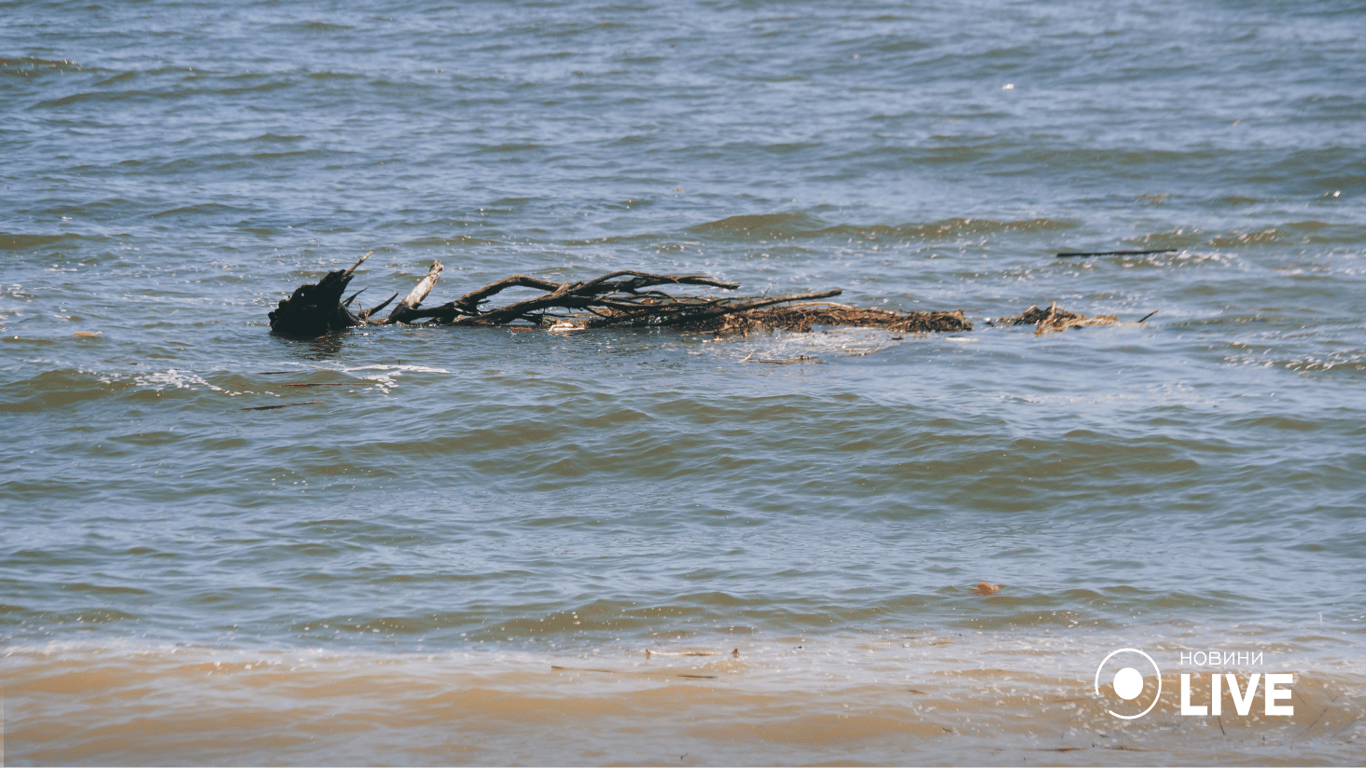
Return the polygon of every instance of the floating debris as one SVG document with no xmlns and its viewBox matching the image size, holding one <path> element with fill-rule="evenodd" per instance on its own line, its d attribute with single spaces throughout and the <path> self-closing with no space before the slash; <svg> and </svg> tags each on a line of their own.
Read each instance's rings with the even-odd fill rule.
<svg viewBox="0 0 1366 768">
<path fill-rule="evenodd" d="M 726 297 L 679 295 L 659 290 L 657 286 L 697 286 L 727 290 L 739 288 L 739 283 L 719 280 L 705 275 L 672 275 L 620 270 L 585 281 L 560 282 L 524 275 L 511 275 L 437 307 L 421 307 L 444 267 L 435 260 L 424 279 L 382 320 L 370 319 L 394 297 L 373 308 L 353 313 L 349 306 L 360 292 L 340 298 L 368 253 L 348 269 L 330 272 L 315 284 L 303 284 L 268 314 L 272 332 L 287 337 L 314 338 L 355 326 L 410 324 L 420 321 L 446 326 L 507 326 L 524 323 L 558 332 L 611 327 L 670 327 L 688 331 L 722 334 L 741 333 L 760 327 L 807 331 L 816 325 L 879 327 L 896 332 L 928 332 L 972 330 L 961 311 L 900 313 L 819 302 L 793 305 L 840 295 L 841 288 L 775 296 L 744 296 Z M 484 306 L 495 296 L 511 288 L 531 288 L 543 292 L 535 297 L 495 307 Z M 557 310 L 569 310 L 569 316 L 549 314 Z"/>
<path fill-rule="evenodd" d="M 746 333 L 762 328 L 809 332 L 815 326 L 871 327 L 882 328 L 895 333 L 920 333 L 970 331 L 973 327 L 961 310 L 950 312 L 910 312 L 904 314 L 885 310 L 857 308 L 839 304 L 820 302 L 748 310 L 707 319 L 679 326 L 684 330 L 720 334 Z"/>
<path fill-rule="evenodd" d="M 1033 304 L 1029 309 L 1017 316 L 999 318 L 994 324 L 1008 326 L 1035 325 L 1035 335 L 1094 325 L 1118 325 L 1118 318 L 1113 315 L 1098 315 L 1092 318 L 1060 308 L 1055 301 L 1046 309 L 1042 309 Z"/>
</svg>

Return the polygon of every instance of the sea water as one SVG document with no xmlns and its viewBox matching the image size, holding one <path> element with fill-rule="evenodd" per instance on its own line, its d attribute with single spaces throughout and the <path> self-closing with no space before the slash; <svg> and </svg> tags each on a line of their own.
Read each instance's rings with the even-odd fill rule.
<svg viewBox="0 0 1366 768">
<path fill-rule="evenodd" d="M 1355 3 L 1004 2 L 277 2 L 37 2 L 0 5 L 0 646 L 5 760 L 25 764 L 292 764 L 1301 763 L 1360 764 L 1366 753 L 1366 76 L 1366 13 Z M 754 295 L 843 288 L 842 303 L 897 310 L 964 310 L 972 332 L 923 335 L 825 327 L 728 337 L 637 329 L 558 334 L 501 328 L 373 327 L 308 341 L 270 336 L 266 314 L 282 297 L 371 251 L 352 284 L 368 307 L 445 263 L 430 306 L 512 273 L 575 281 L 618 269 L 716 276 Z M 1209 674 L 1291 674 L 1293 716 L 1266 715 L 1259 689 L 1249 714 L 1183 715 L 1182 703 L 1209 704 Z M 1120 322 L 1042 335 L 992 321 L 1051 304 Z M 1141 718 L 1115 697 L 1106 655 L 1125 648 L 1148 654 Z M 1153 251 L 1061 259 L 1058 252 Z"/>
</svg>

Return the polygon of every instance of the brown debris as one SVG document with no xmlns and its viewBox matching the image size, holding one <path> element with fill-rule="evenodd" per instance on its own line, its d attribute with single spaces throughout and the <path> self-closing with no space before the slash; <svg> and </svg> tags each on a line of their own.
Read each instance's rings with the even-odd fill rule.
<svg viewBox="0 0 1366 768">
<path fill-rule="evenodd" d="M 993 584 L 989 582 L 983 581 L 978 584 L 976 588 L 972 590 L 971 594 L 987 596 L 996 594 L 1003 588 L 999 585 Z"/>
<path fill-rule="evenodd" d="M 1099 315 L 1092 318 L 1060 308 L 1055 301 L 1046 309 L 1040 309 L 1036 304 L 1017 316 L 999 318 L 995 324 L 1011 326 L 1036 325 L 1035 335 L 1042 335 L 1047 333 L 1093 325 L 1116 325 L 1119 319 L 1113 315 Z"/>
<path fill-rule="evenodd" d="M 893 332 L 909 332 L 918 333 L 967 331 L 973 329 L 961 310 L 950 312 L 912 312 L 905 314 L 877 309 L 862 309 L 839 304 L 820 302 L 749 310 L 708 319 L 679 326 L 684 330 L 719 334 L 748 333 L 761 327 L 809 333 L 813 326 L 878 327 Z"/>
</svg>

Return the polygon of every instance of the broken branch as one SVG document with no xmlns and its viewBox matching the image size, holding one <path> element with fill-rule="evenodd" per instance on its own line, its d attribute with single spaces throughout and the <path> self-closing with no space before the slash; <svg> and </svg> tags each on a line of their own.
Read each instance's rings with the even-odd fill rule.
<svg viewBox="0 0 1366 768">
<path fill-rule="evenodd" d="M 418 308 L 422 302 L 431 291 L 444 267 L 441 262 L 438 260 L 433 262 L 427 274 L 391 312 L 385 322 L 389 324 L 407 321 L 410 313 Z"/>
</svg>

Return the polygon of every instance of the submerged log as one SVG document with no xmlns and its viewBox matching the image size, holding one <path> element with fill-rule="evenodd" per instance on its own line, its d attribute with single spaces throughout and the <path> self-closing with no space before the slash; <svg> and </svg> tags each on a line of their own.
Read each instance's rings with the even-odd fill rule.
<svg viewBox="0 0 1366 768">
<path fill-rule="evenodd" d="M 523 322 L 557 331 L 611 327 L 670 327 L 688 331 L 716 333 L 745 333 L 760 327 L 808 331 L 815 325 L 878 327 L 900 332 L 960 331 L 973 328 L 961 311 L 901 314 L 878 309 L 860 309 L 832 303 L 807 303 L 840 295 L 841 289 L 774 296 L 727 297 L 680 295 L 659 290 L 659 286 L 696 286 L 734 290 L 740 284 L 700 275 L 666 275 L 627 270 L 612 272 L 587 281 L 559 282 L 515 274 L 470 292 L 453 301 L 429 309 L 421 306 L 435 285 L 444 265 L 435 261 L 426 275 L 382 321 L 370 319 L 398 294 L 375 307 L 353 315 L 348 306 L 360 292 L 342 301 L 341 296 L 366 255 L 349 269 L 330 272 L 316 284 L 305 284 L 269 314 L 272 332 L 286 336 L 312 338 L 359 325 L 400 324 L 426 320 L 428 324 L 459 326 L 497 326 Z M 483 306 L 503 291 L 518 287 L 540 290 L 541 295 L 490 308 Z"/>
</svg>

